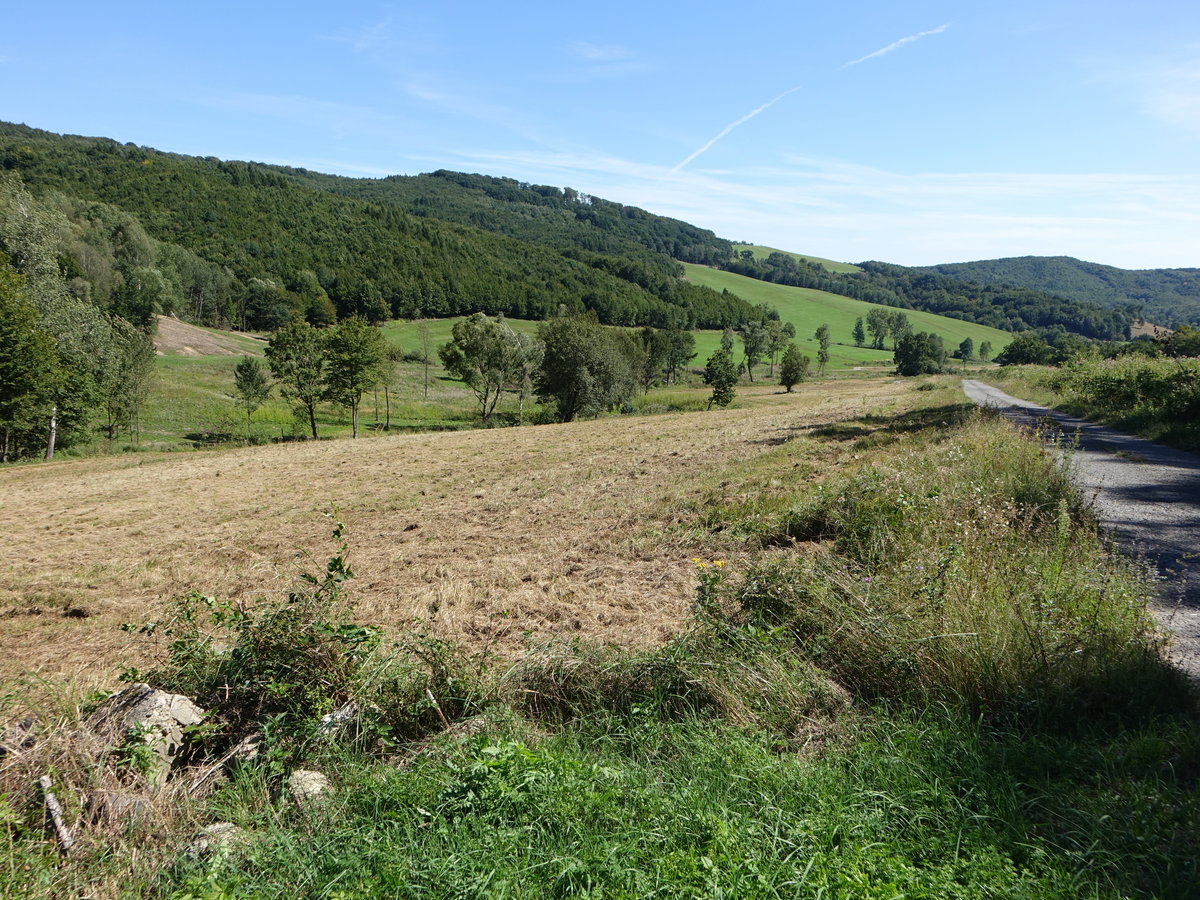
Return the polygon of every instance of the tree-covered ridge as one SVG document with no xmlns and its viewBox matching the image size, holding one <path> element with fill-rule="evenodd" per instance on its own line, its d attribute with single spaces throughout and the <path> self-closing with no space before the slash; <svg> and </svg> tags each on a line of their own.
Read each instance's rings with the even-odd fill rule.
<svg viewBox="0 0 1200 900">
<path fill-rule="evenodd" d="M 985 284 L 1008 285 L 1044 291 L 1104 306 L 1119 307 L 1134 306 L 1143 317 L 1157 323 L 1172 326 L 1187 323 L 1200 324 L 1200 268 L 1128 270 L 1063 256 L 1051 257 L 1025 256 L 930 266 L 922 270 Z"/>
<path fill-rule="evenodd" d="M 1126 339 L 1135 314 L 1130 308 L 1102 308 L 1082 300 L 1053 295 L 1027 288 L 984 285 L 922 270 L 874 261 L 859 263 L 860 272 L 842 273 L 828 271 L 822 266 L 778 251 L 758 260 L 750 250 L 742 250 L 722 266 L 729 271 L 770 282 L 831 292 L 878 304 L 928 311 L 1009 331 L 1040 329 L 1067 331 L 1098 339 Z"/>
<path fill-rule="evenodd" d="M 359 313 L 370 318 L 455 315 L 479 311 L 522 318 L 544 318 L 564 306 L 573 311 L 593 310 L 609 324 L 722 328 L 762 314 L 737 298 L 698 288 L 653 270 L 651 252 L 641 264 L 573 248 L 574 259 L 554 249 L 473 227 L 407 214 L 395 205 L 373 202 L 304 184 L 272 167 L 171 154 L 106 139 L 58 135 L 18 125 L 0 124 L 0 168 L 15 171 L 36 195 L 65 197 L 68 205 L 102 204 L 133 218 L 151 239 L 212 269 L 201 282 L 171 294 L 185 300 L 175 311 L 204 322 L 274 329 L 298 315 L 318 323 Z"/>
<path fill-rule="evenodd" d="M 348 178 L 283 167 L 277 169 L 298 181 L 327 190 L 398 207 L 411 214 L 473 226 L 561 250 L 623 257 L 667 276 L 682 274 L 674 260 L 715 265 L 728 258 L 732 244 L 709 231 L 679 220 L 661 216 L 566 188 L 531 184 L 511 179 L 443 170 L 415 176 L 391 176 L 379 179 Z"/>
</svg>

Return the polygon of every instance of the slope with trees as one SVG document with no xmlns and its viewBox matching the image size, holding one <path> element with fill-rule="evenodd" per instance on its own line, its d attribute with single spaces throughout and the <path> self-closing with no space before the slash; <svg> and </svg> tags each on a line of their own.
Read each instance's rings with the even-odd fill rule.
<svg viewBox="0 0 1200 900">
<path fill-rule="evenodd" d="M 670 259 L 625 237 L 617 244 L 637 251 L 636 258 L 605 255 L 572 243 L 565 249 L 461 224 L 408 214 L 395 204 L 375 202 L 313 186 L 272 167 L 171 154 L 104 139 L 63 136 L 15 125 L 0 124 L 0 168 L 12 170 L 36 193 L 72 209 L 83 222 L 98 214 L 117 245 L 131 235 L 147 248 L 130 260 L 124 275 L 123 313 L 178 312 L 199 322 L 273 329 L 300 315 L 316 325 L 357 314 L 375 322 L 389 317 L 444 316 L 480 312 L 535 319 L 551 315 L 564 303 L 573 311 L 594 310 L 605 324 L 722 327 L 759 315 L 745 302 L 678 281 Z M 690 225 L 660 226 L 654 216 L 618 206 L 606 220 L 647 220 L 643 231 L 664 230 L 684 250 Z"/>
<path fill-rule="evenodd" d="M 1042 291 L 1105 307 L 1132 308 L 1142 317 L 1163 325 L 1174 326 L 1186 323 L 1200 324 L 1200 268 L 1128 270 L 1063 256 L 1055 257 L 1024 256 L 929 266 L 921 270 L 987 285 L 1001 285 Z"/>
</svg>

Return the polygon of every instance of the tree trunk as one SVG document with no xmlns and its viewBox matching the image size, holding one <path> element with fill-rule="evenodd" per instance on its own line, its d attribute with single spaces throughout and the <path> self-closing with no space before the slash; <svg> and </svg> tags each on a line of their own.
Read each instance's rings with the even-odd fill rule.
<svg viewBox="0 0 1200 900">
<path fill-rule="evenodd" d="M 358 424 L 359 404 L 357 401 L 353 401 L 351 405 L 352 411 L 352 437 L 357 439 L 358 431 Z"/>
<path fill-rule="evenodd" d="M 47 461 L 52 461 L 55 450 L 57 430 L 57 404 L 52 406 L 45 459 Z"/>
<path fill-rule="evenodd" d="M 388 386 L 385 384 L 384 388 L 385 400 L 385 431 L 390 431 L 390 394 Z"/>
<path fill-rule="evenodd" d="M 317 424 L 315 420 L 315 404 L 308 404 L 307 406 L 309 414 L 312 439 L 318 439 Z"/>
</svg>

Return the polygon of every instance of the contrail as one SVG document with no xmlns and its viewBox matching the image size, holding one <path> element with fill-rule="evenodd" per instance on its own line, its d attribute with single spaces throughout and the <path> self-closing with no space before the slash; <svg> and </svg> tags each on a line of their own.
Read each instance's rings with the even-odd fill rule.
<svg viewBox="0 0 1200 900">
<path fill-rule="evenodd" d="M 724 129 L 671 169 L 672 172 L 678 172 L 686 165 L 705 152 L 739 126 L 752 119 L 792 93 L 800 89 L 803 85 L 796 85 L 726 126 Z M 945 23 L 937 28 L 904 37 L 863 57 L 847 62 L 834 71 L 840 71 L 868 60 L 882 56 L 923 37 L 943 32 L 948 28 L 950 23 Z"/>
<path fill-rule="evenodd" d="M 798 85 L 784 92 L 728 125 L 724 129 L 679 163 L 671 170 L 676 173 L 693 160 L 706 151 L 736 128 L 763 112 L 790 94 L 800 89 L 803 85 Z"/>
<path fill-rule="evenodd" d="M 933 30 L 920 32 L 900 39 L 882 48 L 862 57 L 848 62 L 839 67 L 836 71 L 840 71 L 868 60 L 884 55 L 897 49 L 904 45 L 915 41 L 925 36 L 942 33 L 950 26 L 946 23 Z"/>
</svg>

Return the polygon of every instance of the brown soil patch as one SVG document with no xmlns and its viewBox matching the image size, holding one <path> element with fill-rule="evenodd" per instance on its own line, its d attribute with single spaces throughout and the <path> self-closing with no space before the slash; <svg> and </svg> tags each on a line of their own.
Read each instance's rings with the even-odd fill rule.
<svg viewBox="0 0 1200 900">
<path fill-rule="evenodd" d="M 725 551 L 714 537 L 678 528 L 680 504 L 697 495 L 727 466 L 769 451 L 797 427 L 837 421 L 892 402 L 910 386 L 891 382 L 839 381 L 805 386 L 790 396 L 768 387 L 738 391 L 751 407 L 719 412 L 616 418 L 560 425 L 321 442 L 174 455 L 141 455 L 24 466 L 0 471 L 0 556 L 9 562 L 0 573 L 0 676 L 27 672 L 103 681 L 147 652 L 117 627 L 159 613 L 166 601 L 190 589 L 246 600 L 287 589 L 302 567 L 317 571 L 332 548 L 325 512 L 335 504 L 348 525 L 355 579 L 349 584 L 360 620 L 403 630 L 419 619 L 423 627 L 475 647 L 493 645 L 503 653 L 559 635 L 633 646 L 656 645 L 685 626 L 696 581 L 692 557 Z"/>
<path fill-rule="evenodd" d="M 1151 323 L 1144 320 L 1137 320 L 1131 325 L 1130 334 L 1132 338 L 1147 336 L 1157 339 L 1162 339 L 1168 337 L 1173 333 L 1173 329 Z"/>
<path fill-rule="evenodd" d="M 186 356 L 224 356 L 243 355 L 247 352 L 246 347 L 231 336 L 227 337 L 180 321 L 171 317 L 160 315 L 154 341 L 155 349 L 161 354 L 171 352 Z M 239 337 L 248 338 L 252 336 L 244 335 Z"/>
</svg>

